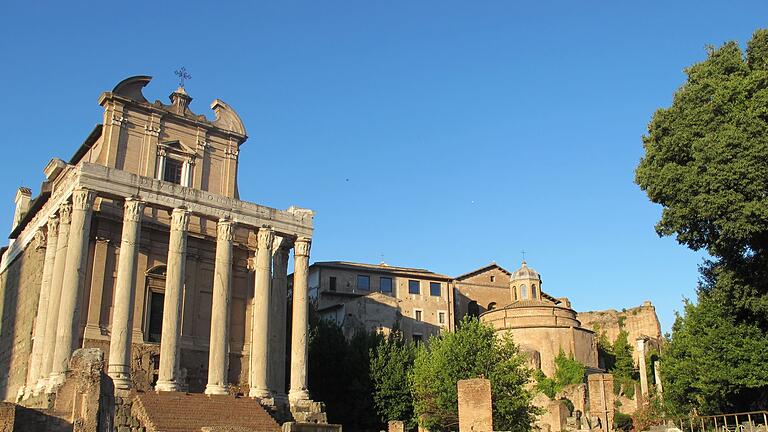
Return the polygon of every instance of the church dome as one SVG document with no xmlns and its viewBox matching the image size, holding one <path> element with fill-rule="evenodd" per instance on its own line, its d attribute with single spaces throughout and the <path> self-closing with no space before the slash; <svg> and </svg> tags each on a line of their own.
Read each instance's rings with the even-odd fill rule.
<svg viewBox="0 0 768 432">
<path fill-rule="evenodd" d="M 511 274 L 511 280 L 528 279 L 540 279 L 540 275 L 532 268 L 528 267 L 525 261 L 523 261 L 521 267 Z"/>
</svg>

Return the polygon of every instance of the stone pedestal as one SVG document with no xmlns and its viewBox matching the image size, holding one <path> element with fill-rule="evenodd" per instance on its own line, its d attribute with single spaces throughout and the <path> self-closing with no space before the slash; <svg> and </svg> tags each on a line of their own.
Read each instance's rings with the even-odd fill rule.
<svg viewBox="0 0 768 432">
<path fill-rule="evenodd" d="M 179 370 L 178 363 L 182 299 L 186 258 L 187 240 L 187 232 L 189 220 L 189 212 L 182 208 L 173 209 L 170 231 L 163 316 L 160 352 L 160 365 L 156 387 L 156 391 L 179 391 Z"/>
<path fill-rule="evenodd" d="M 218 222 L 217 229 L 217 238 L 214 274 L 209 353 L 209 359 L 208 380 L 205 393 L 222 395 L 227 394 L 229 355 L 229 313 L 231 302 L 232 258 L 233 222 L 223 219 Z"/>
<path fill-rule="evenodd" d="M 478 378 L 477 379 L 461 380 L 457 382 L 458 398 L 458 405 L 459 427 L 459 432 L 493 432 L 491 385 L 490 381 L 486 379 Z"/>
<path fill-rule="evenodd" d="M 131 198 L 125 200 L 122 236 L 117 273 L 117 278 L 113 303 L 113 313 L 111 331 L 108 373 L 117 389 L 131 389 L 130 362 L 133 322 L 134 296 L 134 289 L 136 278 L 136 263 L 138 255 L 138 245 L 140 240 L 141 220 L 144 206 L 143 202 Z"/>
</svg>

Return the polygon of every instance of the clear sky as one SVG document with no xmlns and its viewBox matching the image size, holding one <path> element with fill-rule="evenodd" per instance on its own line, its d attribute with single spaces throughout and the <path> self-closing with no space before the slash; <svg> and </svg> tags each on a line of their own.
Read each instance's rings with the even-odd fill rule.
<svg viewBox="0 0 768 432">
<path fill-rule="evenodd" d="M 641 138 L 654 110 L 670 104 L 673 92 L 684 82 L 683 68 L 705 58 L 705 46 L 736 39 L 743 45 L 756 28 L 768 25 L 768 2 L 658 1 L 629 2 L 545 1 L 409 1 L 151 2 L 4 2 L 0 16 L 0 126 L 3 150 L 0 166 L 1 225 L 10 230 L 16 186 L 26 185 L 38 194 L 44 165 L 54 156 L 67 160 L 102 116 L 97 96 L 132 74 L 155 76 L 145 93 L 149 100 L 166 99 L 177 84 L 173 71 L 184 65 L 194 77 L 187 85 L 194 111 L 212 116 L 208 105 L 219 97 L 239 111 L 250 137 L 241 149 L 239 182 L 241 198 L 277 208 L 296 205 L 316 210 L 312 261 L 339 260 L 421 267 L 457 276 L 493 261 L 512 271 L 519 266 L 523 249 L 528 263 L 542 274 L 544 290 L 555 296 L 568 296 L 577 310 L 633 307 L 648 299 L 655 304 L 665 332 L 669 329 L 684 297 L 693 297 L 702 257 L 668 238 L 660 239 L 652 229 L 661 213 L 633 183 L 634 169 L 643 153 Z"/>
</svg>

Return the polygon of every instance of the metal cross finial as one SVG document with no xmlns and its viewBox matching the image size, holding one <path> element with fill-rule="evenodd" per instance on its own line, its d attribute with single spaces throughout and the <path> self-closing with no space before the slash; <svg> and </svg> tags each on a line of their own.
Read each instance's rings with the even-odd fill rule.
<svg viewBox="0 0 768 432">
<path fill-rule="evenodd" d="M 524 262 L 525 260 L 525 253 L 526 253 L 524 249 L 522 251 L 521 249 L 522 259 Z"/>
<path fill-rule="evenodd" d="M 174 73 L 180 78 L 179 85 L 180 87 L 184 87 L 184 81 L 192 78 L 191 74 L 189 74 L 184 66 L 183 66 L 178 70 L 177 69 Z"/>
</svg>

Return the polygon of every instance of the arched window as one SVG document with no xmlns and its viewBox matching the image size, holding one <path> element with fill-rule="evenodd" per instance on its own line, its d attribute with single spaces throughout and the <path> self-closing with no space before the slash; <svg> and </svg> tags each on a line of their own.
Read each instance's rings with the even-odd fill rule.
<svg viewBox="0 0 768 432">
<path fill-rule="evenodd" d="M 162 330 L 162 323 L 164 304 L 164 297 L 166 274 L 166 265 L 159 265 L 149 269 L 146 273 L 147 301 L 147 318 L 146 339 L 150 342 L 160 342 Z"/>
<path fill-rule="evenodd" d="M 479 307 L 476 301 L 470 301 L 468 305 L 468 310 L 467 314 L 470 316 L 475 317 L 479 316 Z"/>
<path fill-rule="evenodd" d="M 491 302 L 490 304 L 489 302 L 487 309 L 490 310 L 494 310 L 496 308 L 496 304 L 495 302 Z"/>
<path fill-rule="evenodd" d="M 527 287 L 525 284 L 521 284 L 520 287 L 521 300 L 522 298 L 523 300 L 528 298 L 528 292 Z"/>
<path fill-rule="evenodd" d="M 531 295 L 532 299 L 536 299 L 537 297 L 536 285 L 534 284 L 532 284 L 531 289 Z"/>
<path fill-rule="evenodd" d="M 515 301 L 519 300 L 518 299 L 517 288 L 518 287 L 514 286 L 512 287 L 513 299 Z"/>
</svg>

